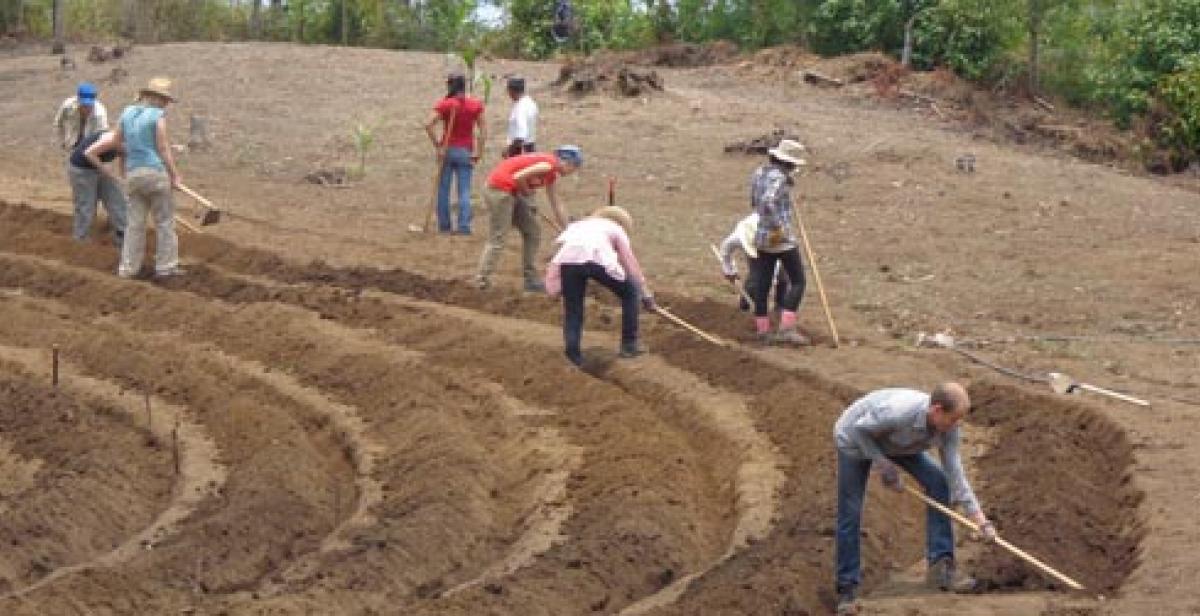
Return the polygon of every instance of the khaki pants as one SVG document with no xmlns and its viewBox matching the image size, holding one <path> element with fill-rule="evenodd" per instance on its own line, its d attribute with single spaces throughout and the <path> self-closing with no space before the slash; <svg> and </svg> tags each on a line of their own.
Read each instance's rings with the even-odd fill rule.
<svg viewBox="0 0 1200 616">
<path fill-rule="evenodd" d="M 135 277 L 142 267 L 145 245 L 147 217 L 152 214 L 156 231 L 155 271 L 159 274 L 169 273 L 178 267 L 178 248 L 173 219 L 174 211 L 170 182 L 165 172 L 141 167 L 130 172 L 127 181 L 129 200 L 127 227 L 125 232 L 118 274 L 123 277 Z"/>
<path fill-rule="evenodd" d="M 484 285 L 489 284 L 498 259 L 505 246 L 507 235 L 511 227 L 516 226 L 523 239 L 522 254 L 523 275 L 526 283 L 539 281 L 535 262 L 540 240 L 541 230 L 537 220 L 537 211 L 532 197 L 518 198 L 514 195 L 489 187 L 484 190 L 483 197 L 489 212 L 490 219 L 487 241 L 480 259 L 477 281 Z"/>
</svg>

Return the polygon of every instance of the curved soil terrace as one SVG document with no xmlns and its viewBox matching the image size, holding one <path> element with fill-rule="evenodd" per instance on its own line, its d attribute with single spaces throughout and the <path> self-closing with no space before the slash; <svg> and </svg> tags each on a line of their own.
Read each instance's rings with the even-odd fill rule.
<svg viewBox="0 0 1200 616">
<path fill-rule="evenodd" d="M 106 400 L 79 394 L 72 389 L 53 389 L 47 376 L 29 371 L 22 360 L 21 350 L 0 347 L 0 457 L 4 474 L 0 537 L 5 547 L 0 563 L 0 600 L 25 593 L 30 589 L 95 562 L 154 524 L 156 518 L 171 505 L 174 474 L 171 453 L 125 410 Z M 49 366 L 49 353 L 44 353 L 42 359 Z"/>
<path fill-rule="evenodd" d="M 277 610 L 399 610 L 407 614 L 510 614 L 618 613 L 653 597 L 655 614 L 821 613 L 830 597 L 835 460 L 828 432 L 839 411 L 861 392 L 806 371 L 781 366 L 748 349 L 719 350 L 648 320 L 649 362 L 613 362 L 611 344 L 588 350 L 590 374 L 568 368 L 552 338 L 560 307 L 551 301 L 502 290 L 484 295 L 464 285 L 398 270 L 340 269 L 318 263 L 302 266 L 209 237 L 185 238 L 185 251 L 205 264 L 162 286 L 112 278 L 112 251 L 97 245 L 64 243 L 67 217 L 0 203 L 0 223 L 12 231 L 0 253 L 0 285 L 67 308 L 71 323 L 99 321 L 84 332 L 60 317 L 28 315 L 30 326 L 0 322 L 0 343 L 45 347 L 53 339 L 90 371 L 138 386 L 153 386 L 160 396 L 195 410 L 229 460 L 230 484 L 173 542 L 182 549 L 171 561 L 169 545 L 112 572 L 62 584 L 92 598 L 102 588 L 136 611 L 207 604 L 246 614 Z M 996 445 L 977 458 L 976 488 L 1004 535 L 1096 591 L 1115 592 L 1137 564 L 1139 492 L 1127 481 L 1131 450 L 1123 433 L 1094 410 L 999 383 L 978 380 L 971 388 L 980 410 L 970 418 L 997 431 Z M 383 494 L 362 527 L 348 532 L 349 549 L 333 553 L 269 600 L 244 593 L 319 547 L 343 523 L 330 496 L 337 484 L 360 499 L 353 455 L 312 409 L 205 356 L 204 345 L 284 373 L 359 415 L 380 447 L 373 473 Z M 864 555 L 868 588 L 921 559 L 922 511 L 914 502 L 873 491 L 865 522 Z M 751 433 L 759 433 L 782 476 L 751 498 L 744 480 L 748 448 L 699 404 L 662 382 L 666 373 L 719 405 L 741 404 Z M 1048 588 L 1047 580 L 996 553 L 983 552 L 975 564 L 993 589 Z M 719 302 L 665 297 L 679 315 L 733 338 L 741 333 Z M 532 517 L 547 510 L 548 494 L 559 494 L 571 511 L 537 533 L 548 538 L 525 550 Z M 579 456 L 538 454 L 548 428 Z M 772 514 L 747 527 L 747 502 L 764 499 Z M 613 317 L 603 300 L 588 316 L 595 325 Z M 200 579 L 202 592 L 179 588 L 180 580 Z M 39 592 L 29 599 L 49 607 L 57 599 Z M 1056 473 L 1046 473 L 1047 455 L 1054 457 Z"/>
</svg>

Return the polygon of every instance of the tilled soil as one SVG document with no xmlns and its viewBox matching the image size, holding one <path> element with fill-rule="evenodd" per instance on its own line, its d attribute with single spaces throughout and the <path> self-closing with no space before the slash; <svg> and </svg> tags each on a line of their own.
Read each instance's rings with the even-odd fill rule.
<svg viewBox="0 0 1200 616">
<path fill-rule="evenodd" d="M 820 613 L 829 605 L 834 499 L 832 421 L 860 391 L 746 347 L 718 350 L 689 335 L 647 322 L 647 339 L 655 358 L 614 362 L 612 348 L 589 345 L 585 372 L 562 360 L 556 303 L 501 288 L 484 294 L 461 283 L 397 269 L 341 268 L 317 262 L 304 265 L 208 236 L 184 238 L 184 252 L 199 261 L 186 276 L 159 283 L 116 279 L 112 249 L 99 243 L 64 243 L 67 216 L 0 202 L 4 241 L 0 249 L 0 344 L 35 349 L 57 344 L 77 369 L 182 406 L 209 433 L 229 471 L 225 483 L 166 539 L 137 559 L 61 579 L 20 599 L 1 602 L 4 613 L 152 613 L 193 610 L 203 613 L 525 614 L 640 613 L 717 614 Z M 1097 590 L 1117 591 L 1137 563 L 1139 491 L 1125 481 L 1131 453 L 1123 432 L 1095 411 L 995 382 L 978 381 L 970 388 L 981 409 L 971 420 L 999 435 L 976 461 L 980 497 L 1015 541 Z M 863 543 L 868 587 L 921 558 L 922 511 L 912 501 L 873 492 Z M 678 314 L 732 338 L 742 335 L 726 304 L 659 293 Z M 993 588 L 1048 588 L 1045 579 L 1010 561 L 988 555 L 977 564 Z M 719 407 L 742 408 L 746 422 L 725 421 L 693 393 L 706 390 Z M 602 331 L 613 307 L 603 298 L 589 308 L 589 322 Z M 772 486 L 772 498 L 749 498 L 761 486 Z M 1049 451 L 1056 472 L 1043 472 Z M 767 523 L 750 533 L 757 515 Z"/>
</svg>

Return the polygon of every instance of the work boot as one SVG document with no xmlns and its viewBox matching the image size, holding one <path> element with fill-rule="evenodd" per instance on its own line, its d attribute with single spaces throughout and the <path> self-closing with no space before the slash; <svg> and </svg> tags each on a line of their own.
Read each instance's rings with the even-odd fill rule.
<svg viewBox="0 0 1200 616">
<path fill-rule="evenodd" d="M 836 611 L 837 616 L 854 616 L 858 614 L 856 599 L 856 590 L 852 587 L 839 590 Z"/>
<path fill-rule="evenodd" d="M 482 290 L 487 290 L 491 288 L 491 284 L 489 279 L 484 277 L 476 277 L 474 284 L 475 288 Z"/>
<path fill-rule="evenodd" d="M 156 271 L 154 275 L 155 279 L 164 279 L 186 275 L 187 271 L 180 267 L 177 266 L 168 270 Z"/>
<path fill-rule="evenodd" d="M 627 342 L 623 341 L 620 345 L 618 356 L 622 358 L 635 358 L 648 352 L 648 349 L 636 340 Z"/>
<path fill-rule="evenodd" d="M 950 591 L 960 593 L 972 593 L 978 591 L 978 582 L 973 578 L 957 571 L 954 559 L 949 556 L 944 556 L 928 566 L 926 577 L 926 584 L 931 590 Z"/>
<path fill-rule="evenodd" d="M 811 344 L 810 339 L 799 332 L 795 326 L 789 327 L 781 327 L 778 332 L 774 335 L 774 342 L 785 345 L 806 346 Z"/>
<path fill-rule="evenodd" d="M 546 293 L 546 288 L 544 283 L 538 280 L 526 280 L 524 284 L 524 291 L 534 293 Z"/>
</svg>

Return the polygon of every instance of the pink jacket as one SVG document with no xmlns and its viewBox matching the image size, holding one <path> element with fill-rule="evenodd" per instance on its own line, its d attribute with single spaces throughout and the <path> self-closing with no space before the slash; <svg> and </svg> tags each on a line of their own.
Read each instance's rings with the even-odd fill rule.
<svg viewBox="0 0 1200 616">
<path fill-rule="evenodd" d="M 561 293 L 561 265 L 593 262 L 601 265 L 612 278 L 619 280 L 632 279 L 645 291 L 646 285 L 640 266 L 632 250 L 628 236 L 620 225 L 606 218 L 588 217 L 568 225 L 556 240 L 561 246 L 551 261 L 546 274 L 545 285 L 548 293 L 553 297 Z"/>
</svg>

